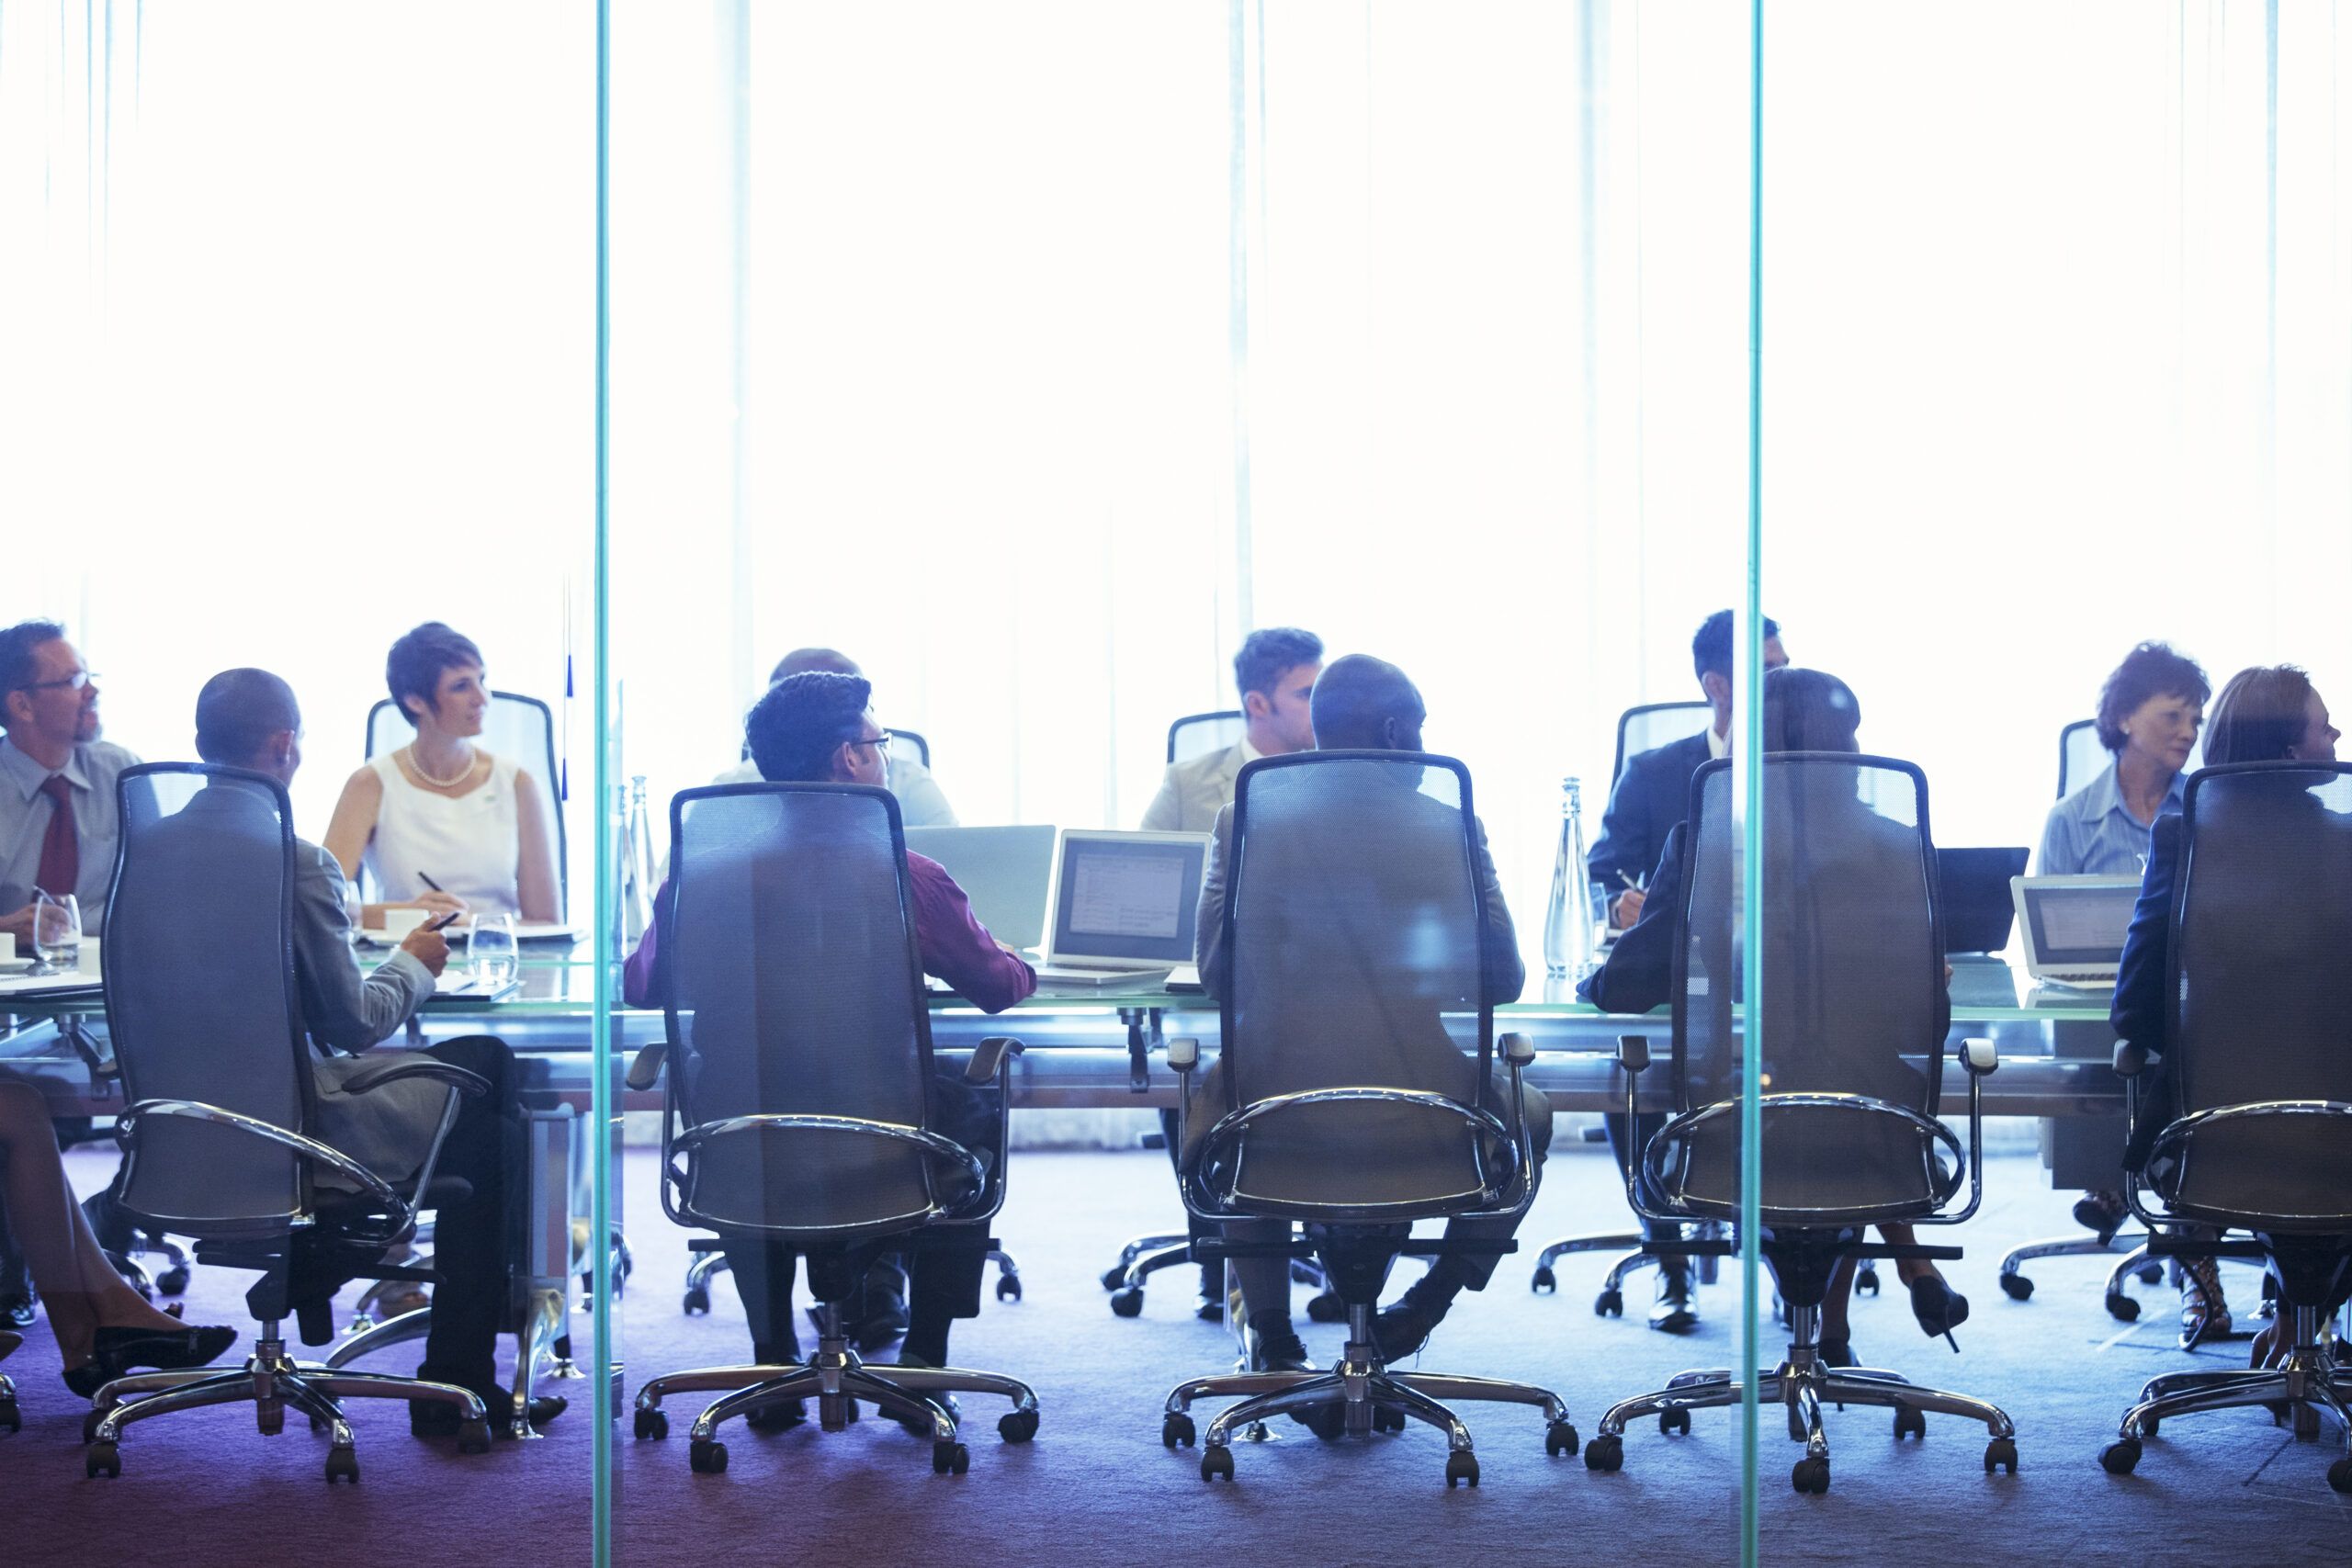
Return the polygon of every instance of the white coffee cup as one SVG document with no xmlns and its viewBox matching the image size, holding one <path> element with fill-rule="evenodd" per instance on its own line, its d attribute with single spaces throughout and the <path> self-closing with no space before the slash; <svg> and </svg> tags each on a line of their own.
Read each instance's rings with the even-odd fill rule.
<svg viewBox="0 0 2352 1568">
<path fill-rule="evenodd" d="M 383 909 L 382 913 L 384 936 L 390 942 L 397 943 L 412 931 L 427 922 L 433 917 L 430 910 L 395 908 Z"/>
<path fill-rule="evenodd" d="M 13 933 L 0 932 L 0 962 L 13 962 L 16 956 L 15 937 Z"/>
</svg>

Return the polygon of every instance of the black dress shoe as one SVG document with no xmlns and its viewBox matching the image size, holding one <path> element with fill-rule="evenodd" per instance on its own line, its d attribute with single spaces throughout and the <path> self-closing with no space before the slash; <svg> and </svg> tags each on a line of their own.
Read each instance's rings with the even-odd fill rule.
<svg viewBox="0 0 2352 1568">
<path fill-rule="evenodd" d="M 91 1397 L 110 1382 L 137 1369 L 176 1370 L 209 1366 L 235 1342 L 238 1331 L 226 1325 L 200 1325 L 175 1332 L 121 1327 L 99 1327 L 95 1334 L 92 1360 L 62 1373 L 67 1387 L 79 1397 Z"/>
<path fill-rule="evenodd" d="M 38 1317 L 38 1299 L 28 1284 L 22 1293 L 0 1293 L 0 1325 L 18 1331 L 30 1327 Z"/>
<path fill-rule="evenodd" d="M 1670 1268 L 1662 1263 L 1657 1271 L 1653 1305 L 1649 1313 L 1648 1325 L 1652 1330 L 1673 1335 L 1686 1335 L 1695 1330 L 1700 1320 L 1692 1303 L 1690 1272 L 1687 1267 Z"/>
<path fill-rule="evenodd" d="M 458 1436 L 463 1420 L 458 1406 L 451 1404 L 413 1400 L 410 1404 L 412 1435 L 422 1438 Z M 512 1396 L 510 1391 L 476 1391 L 489 1413 L 488 1423 L 493 1438 L 504 1440 L 512 1437 Z M 568 1397 L 538 1394 L 529 1402 L 529 1422 L 534 1427 L 542 1427 L 562 1415 L 569 1405 Z"/>
<path fill-rule="evenodd" d="M 788 1429 L 804 1424 L 807 1418 L 805 1401 L 797 1397 L 779 1401 L 754 1410 L 744 1417 L 745 1425 L 754 1431 L 775 1432 Z"/>
</svg>

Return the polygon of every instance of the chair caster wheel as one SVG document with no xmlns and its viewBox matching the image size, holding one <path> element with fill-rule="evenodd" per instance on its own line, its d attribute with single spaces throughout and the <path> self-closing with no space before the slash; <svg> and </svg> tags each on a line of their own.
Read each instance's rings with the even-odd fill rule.
<svg viewBox="0 0 2352 1568">
<path fill-rule="evenodd" d="M 1408 1424 L 1408 1417 L 1400 1411 L 1387 1406 L 1374 1404 L 1372 1415 L 1372 1431 L 1376 1434 L 1390 1434 L 1403 1432 Z"/>
<path fill-rule="evenodd" d="M 2114 1319 L 2123 1322 L 2134 1322 L 2140 1317 L 2140 1304 L 2135 1299 L 2120 1292 L 2109 1293 L 2106 1299 L 2106 1308 Z"/>
<path fill-rule="evenodd" d="M 725 1443 L 717 1441 L 696 1441 L 691 1445 L 689 1456 L 691 1471 L 695 1473 L 709 1474 L 723 1473 L 727 1467 L 728 1454 Z"/>
<path fill-rule="evenodd" d="M 684 1291 L 682 1302 L 682 1314 L 691 1316 L 709 1314 L 711 1307 L 709 1294 L 706 1288 L 695 1287 Z"/>
<path fill-rule="evenodd" d="M 1022 1300 L 1023 1290 L 1019 1276 L 1000 1276 L 995 1284 L 995 1298 L 1001 1303 L 1017 1303 Z"/>
<path fill-rule="evenodd" d="M 490 1452 L 492 1442 L 487 1418 L 477 1421 L 462 1421 L 458 1428 L 458 1450 L 461 1454 L 479 1454 Z"/>
<path fill-rule="evenodd" d="M 2099 1461 L 2103 1469 L 2112 1475 L 2131 1474 L 2143 1456 L 2143 1444 L 2137 1439 L 2125 1438 L 2109 1446 L 2100 1453 Z"/>
<path fill-rule="evenodd" d="M 1109 1300 L 1114 1315 L 1124 1318 L 1134 1318 L 1139 1316 L 1144 1303 L 1144 1292 L 1140 1288 L 1129 1286 L 1115 1290 Z"/>
<path fill-rule="evenodd" d="M 1792 1470 L 1792 1486 L 1799 1494 L 1824 1495 L 1829 1490 L 1830 1476 L 1829 1461 L 1825 1458 L 1809 1457 L 1797 1462 Z"/>
<path fill-rule="evenodd" d="M 1537 1268 L 1532 1275 L 1530 1287 L 1532 1293 L 1544 1294 L 1553 1293 L 1556 1289 L 1556 1276 L 1555 1271 L 1548 1264 Z"/>
<path fill-rule="evenodd" d="M 1589 1471 L 1613 1473 L 1621 1468 L 1623 1461 L 1623 1441 L 1621 1436 L 1601 1432 L 1584 1447 L 1584 1460 Z"/>
<path fill-rule="evenodd" d="M 324 1468 L 325 1479 L 331 1487 L 337 1480 L 348 1480 L 356 1485 L 360 1481 L 360 1471 L 355 1450 L 348 1448 L 331 1448 Z"/>
<path fill-rule="evenodd" d="M 1039 1414 L 1035 1409 L 1012 1411 L 1001 1417 L 998 1424 L 1001 1438 L 1007 1443 L 1024 1443 L 1033 1439 L 1039 1427 Z"/>
<path fill-rule="evenodd" d="M 1985 1473 L 1992 1474 L 2002 1469 L 2014 1477 L 2018 1468 L 2018 1454 L 2014 1438 L 1997 1438 L 1989 1440 L 1984 1452 L 1984 1460 Z"/>
<path fill-rule="evenodd" d="M 2161 1264 L 2150 1262 L 2143 1265 L 2137 1271 L 2137 1277 L 2143 1284 L 2153 1285 L 2160 1283 L 2164 1277 L 2164 1269 Z"/>
<path fill-rule="evenodd" d="M 1335 1292 L 1325 1291 L 1309 1299 L 1306 1312 L 1311 1321 L 1327 1324 L 1346 1322 L 1347 1311 L 1345 1303 Z"/>
<path fill-rule="evenodd" d="M 1100 1277 L 1101 1286 L 1107 1292 L 1115 1291 L 1124 1285 L 1128 1269 L 1128 1264 L 1123 1263 L 1104 1271 Z"/>
<path fill-rule="evenodd" d="M 92 1444 L 85 1456 L 85 1475 L 89 1478 L 96 1478 L 100 1476 L 116 1477 L 121 1473 L 118 1445 L 110 1442 L 100 1442 Z"/>
<path fill-rule="evenodd" d="M 952 1473 L 960 1475 L 967 1472 L 969 1465 L 969 1452 L 967 1448 L 960 1442 L 933 1442 L 933 1448 L 932 1463 L 934 1473 L 942 1474 Z"/>
<path fill-rule="evenodd" d="M 1550 1423 L 1547 1427 L 1544 1439 L 1546 1457 L 1575 1456 L 1579 1450 L 1579 1436 L 1572 1423 L 1564 1419 Z"/>
<path fill-rule="evenodd" d="M 1894 1436 L 1897 1440 L 1908 1436 L 1924 1440 L 1927 1434 L 1927 1425 L 1923 1410 L 1898 1403 L 1894 1407 Z"/>
<path fill-rule="evenodd" d="M 2339 1460 L 2331 1464 L 2326 1476 L 2329 1486 L 2337 1493 L 2352 1493 L 2352 1458 Z"/>
<path fill-rule="evenodd" d="M 2034 1285 L 2031 1279 L 2021 1274 L 2004 1274 L 1999 1277 L 1999 1284 L 2004 1292 L 2009 1299 L 2021 1302 L 2030 1299 L 2033 1292 Z"/>
<path fill-rule="evenodd" d="M 634 1437 L 639 1440 L 666 1438 L 669 1424 L 666 1411 L 658 1408 L 641 1409 L 635 1411 L 633 1420 Z"/>
<path fill-rule="evenodd" d="M 154 1289 L 166 1295 L 179 1295 L 186 1292 L 190 1282 L 190 1271 L 186 1265 L 175 1265 L 165 1269 L 155 1278 Z"/>
<path fill-rule="evenodd" d="M 1193 1447 L 1196 1438 L 1196 1427 L 1189 1415 L 1175 1413 L 1164 1416 L 1160 1438 L 1164 1447 L 1172 1450 L 1180 1446 Z"/>
<path fill-rule="evenodd" d="M 1692 1427 L 1689 1410 L 1678 1408 L 1660 1412 L 1658 1418 L 1659 1431 L 1664 1435 L 1688 1435 Z"/>
<path fill-rule="evenodd" d="M 1855 1278 L 1853 1287 L 1856 1293 L 1876 1297 L 1880 1292 L 1880 1278 L 1875 1269 L 1866 1262 L 1860 1268 Z"/>
<path fill-rule="evenodd" d="M 1208 1449 L 1203 1452 L 1200 1463 L 1201 1475 L 1204 1481 L 1213 1481 L 1220 1476 L 1230 1481 L 1234 1475 L 1234 1461 L 1229 1449 L 1220 1446 Z"/>
<path fill-rule="evenodd" d="M 1449 1491 L 1460 1481 L 1475 1490 L 1479 1483 L 1479 1467 L 1474 1453 L 1466 1450 L 1454 1450 L 1449 1454 L 1445 1473 Z"/>
<path fill-rule="evenodd" d="M 1623 1301 L 1622 1292 L 1615 1289 L 1608 1289 L 1600 1292 L 1596 1298 L 1593 1310 L 1596 1315 L 1605 1317 L 1622 1317 L 1623 1310 Z"/>
</svg>

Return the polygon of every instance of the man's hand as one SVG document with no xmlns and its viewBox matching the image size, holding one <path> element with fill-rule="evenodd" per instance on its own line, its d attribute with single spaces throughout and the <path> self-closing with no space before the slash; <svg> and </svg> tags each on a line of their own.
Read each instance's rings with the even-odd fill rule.
<svg viewBox="0 0 2352 1568">
<path fill-rule="evenodd" d="M 1645 892 L 1638 889 L 1629 889 L 1616 896 L 1610 905 L 1611 924 L 1617 929 L 1628 929 L 1637 922 L 1645 899 Z"/>
<path fill-rule="evenodd" d="M 33 905 L 28 904 L 13 912 L 0 917 L 0 932 L 15 936 L 20 947 L 29 946 L 32 934 Z"/>
<path fill-rule="evenodd" d="M 439 931 L 421 927 L 408 933 L 401 942 L 399 951 L 411 954 L 423 964 L 437 980 L 447 963 L 449 950 L 446 939 Z"/>
</svg>

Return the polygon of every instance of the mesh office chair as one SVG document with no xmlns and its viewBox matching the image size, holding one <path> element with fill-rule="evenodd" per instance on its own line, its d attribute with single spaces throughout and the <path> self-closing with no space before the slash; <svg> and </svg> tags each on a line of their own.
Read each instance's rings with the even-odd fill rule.
<svg viewBox="0 0 2352 1568">
<path fill-rule="evenodd" d="M 1204 1222 L 1262 1221 L 1306 1225 L 1306 1242 L 1204 1242 L 1200 1250 L 1230 1258 L 1316 1254 L 1347 1308 L 1345 1359 L 1332 1372 L 1257 1371 L 1191 1380 L 1167 1396 L 1161 1438 L 1169 1448 L 1195 1438 L 1189 1406 L 1200 1398 L 1243 1396 L 1211 1420 L 1203 1438 L 1202 1476 L 1232 1476 L 1230 1433 L 1272 1415 L 1338 1404 L 1345 1434 L 1369 1435 L 1377 1412 L 1438 1425 L 1449 1434 L 1448 1483 L 1479 1479 L 1470 1432 L 1440 1398 L 1536 1404 L 1547 1417 L 1546 1451 L 1573 1453 L 1577 1438 L 1558 1396 L 1532 1385 L 1385 1370 L 1371 1328 L 1380 1289 L 1397 1255 L 1507 1254 L 1510 1240 L 1411 1240 L 1413 1221 L 1482 1216 L 1515 1221 L 1533 1198 L 1533 1158 L 1520 1091 L 1520 1070 L 1533 1054 L 1524 1035 L 1505 1037 L 1506 1091 L 1491 1081 L 1494 955 L 1478 881 L 1468 773 L 1458 761 L 1417 753 L 1340 750 L 1295 754 L 1251 762 L 1239 775 L 1222 927 L 1220 1064 L 1191 1105 L 1196 1042 L 1171 1042 L 1170 1062 L 1184 1077 L 1181 1180 L 1189 1211 Z"/>
<path fill-rule="evenodd" d="M 1658 1261 L 1638 1232 L 1573 1235 L 1548 1243 L 1540 1253 L 1529 1284 L 1535 1293 L 1551 1293 L 1557 1286 L 1555 1265 L 1560 1258 L 1579 1253 L 1615 1251 L 1621 1253 L 1608 1270 L 1593 1304 L 1596 1316 L 1622 1316 L 1623 1310 L 1623 1285 L 1629 1275 Z M 1713 705 L 1704 700 L 1642 705 L 1624 711 L 1618 721 L 1611 776 L 1612 790 L 1632 757 L 1704 731 L 1712 721 Z M 1700 1258 L 1697 1276 L 1700 1282 L 1713 1283 L 1716 1261 L 1710 1256 Z M 1601 1141 L 1601 1128 L 1588 1128 L 1587 1141 Z M 1701 1235 L 1713 1236 L 1718 1227 L 1709 1224 L 1699 1227 Z M 1874 1294 L 1877 1281 L 1871 1278 L 1867 1286 Z"/>
<path fill-rule="evenodd" d="M 2284 1402 L 2300 1438 L 2316 1438 L 2322 1413 L 2345 1427 L 2348 1450 L 2326 1472 L 2333 1490 L 2352 1493 L 2352 1370 L 2338 1362 L 2326 1322 L 2352 1293 L 2352 1199 L 2342 1176 L 2352 1155 L 2352 1050 L 2346 1050 L 2344 1021 L 2352 1011 L 2352 765 L 2260 762 L 2210 768 L 2191 778 L 2185 795 L 2180 855 L 2168 930 L 2165 1067 L 2173 1093 L 2143 1169 L 2126 1171 L 2126 1200 L 2153 1230 L 2157 1256 L 2260 1256 L 2278 1282 L 2287 1359 L 2278 1368 L 2175 1373 L 2150 1380 L 2100 1461 L 2112 1474 L 2132 1472 L 2161 1421 L 2180 1415 Z M 2189 1242 L 2155 1227 L 2183 1224 L 2250 1229 L 2254 1242 Z M 2144 1055 L 2119 1043 L 2116 1066 L 2132 1086 L 2134 1121 L 2139 1117 Z"/>
<path fill-rule="evenodd" d="M 119 1441 L 125 1426 L 175 1410 L 251 1401 L 263 1434 L 278 1434 L 288 1404 L 331 1432 L 327 1480 L 359 1477 L 353 1436 L 340 1402 L 354 1396 L 446 1402 L 460 1407 L 460 1449 L 484 1452 L 490 1441 L 483 1403 L 468 1389 L 412 1378 L 337 1371 L 288 1358 L 279 1330 L 287 1314 L 322 1312 L 324 1303 L 297 1280 L 394 1277 L 429 1281 L 428 1270 L 390 1269 L 381 1258 L 413 1232 L 418 1210 L 464 1195 L 464 1185 L 431 1176 L 461 1095 L 487 1091 L 480 1077 L 435 1060 L 399 1056 L 345 1083 L 356 1094 L 418 1077 L 449 1085 L 448 1100 L 418 1178 L 395 1186 L 318 1138 L 310 1051 L 300 1028 L 292 947 L 294 842 L 284 787 L 261 773 L 172 762 L 127 769 L 119 782 L 122 839 L 107 934 L 106 1006 L 129 1107 L 117 1124 L 126 1156 L 114 1186 L 115 1201 L 137 1224 L 196 1237 L 200 1261 L 260 1271 L 246 1301 L 262 1328 L 243 1368 L 163 1371 L 116 1379 L 98 1393 L 85 1430 L 87 1474 L 119 1474 Z"/>
<path fill-rule="evenodd" d="M 672 881 L 658 917 L 668 1026 L 662 1203 L 672 1220 L 732 1239 L 779 1242 L 801 1257 L 820 1308 L 820 1348 L 807 1363 L 741 1365 L 668 1374 L 646 1382 L 636 1399 L 635 1436 L 666 1437 L 665 1396 L 681 1392 L 729 1390 L 694 1421 L 689 1461 L 697 1473 L 724 1471 L 728 1453 L 716 1433 L 724 1420 L 815 1394 L 823 1430 L 841 1431 L 859 1397 L 933 1434 L 934 1471 L 963 1472 L 969 1460 L 945 1404 L 928 1395 L 954 1392 L 1001 1393 L 1015 1405 L 999 1424 L 1006 1441 L 1027 1441 L 1038 1425 L 1035 1393 L 1012 1378 L 954 1369 L 866 1368 L 846 1340 L 840 1307 L 874 1258 L 939 1224 L 986 1224 L 1002 1204 L 1003 1168 L 933 1130 L 933 1054 L 898 806 L 887 791 L 849 784 L 758 784 L 685 790 L 672 804 Z M 998 1084 L 997 1149 L 1003 1149 L 1003 1093 L 1016 1042 L 998 1036 L 975 1052 L 967 1080 Z"/>
<path fill-rule="evenodd" d="M 1868 1243 L 1864 1226 L 1898 1223 L 1958 1224 L 1974 1213 L 1981 1192 L 1981 1079 L 1995 1066 L 1990 1042 L 1969 1042 L 1968 1149 L 1937 1119 L 1948 1014 L 1924 776 L 1912 764 L 1852 753 L 1778 753 L 1763 759 L 1763 1078 L 1759 1248 L 1789 1313 L 1788 1359 L 1759 1381 L 1758 1398 L 1786 1404 L 1790 1433 L 1807 1446 L 1791 1478 L 1798 1492 L 1826 1493 L 1830 1465 L 1821 1411 L 1829 1403 L 1894 1407 L 1895 1436 L 1925 1436 L 1927 1411 L 1984 1420 L 1990 1433 L 1984 1468 L 2017 1467 L 2013 1427 L 1998 1407 L 1978 1400 L 1910 1384 L 1894 1372 L 1826 1367 L 1818 1357 L 1821 1304 L 1837 1265 L 1858 1256 L 1954 1258 L 1960 1249 Z M 1742 1029 L 1732 1010 L 1741 988 L 1739 836 L 1732 828 L 1729 760 L 1705 764 L 1694 780 L 1673 1009 L 1672 1118 L 1648 1143 L 1627 1179 L 1628 1199 L 1645 1218 L 1737 1222 L 1739 1202 Z M 1688 1432 L 1690 1410 L 1739 1404 L 1742 1392 L 1729 1371 L 1679 1375 L 1666 1389 L 1612 1405 L 1585 1452 L 1590 1469 L 1619 1469 L 1628 1422 L 1655 1415 L 1663 1432 Z M 1620 1043 L 1629 1115 L 1648 1058 L 1646 1042 L 1630 1034 Z M 1971 1191 L 1965 1209 L 1945 1213 L 1964 1178 Z"/>
<path fill-rule="evenodd" d="M 2067 723 L 2062 729 L 2059 745 L 2060 763 L 2056 797 L 2063 800 L 2109 764 L 2112 758 L 2098 738 L 2096 720 L 2086 719 Z"/>
<path fill-rule="evenodd" d="M 1713 705 L 1704 700 L 1642 705 L 1627 710 L 1619 718 L 1611 783 L 1622 777 L 1627 761 L 1634 756 L 1704 731 L 1712 721 Z"/>
<path fill-rule="evenodd" d="M 562 807 L 565 780 L 557 753 L 555 721 L 548 705 L 537 698 L 493 690 L 479 744 L 493 755 L 516 760 L 537 788 L 544 817 L 553 827 L 559 896 L 558 920 L 568 918 L 568 837 Z M 389 698 L 377 701 L 368 715 L 366 755 L 370 757 L 403 747 L 413 738 L 414 728 Z"/>
<path fill-rule="evenodd" d="M 1173 722 L 1169 728 L 1166 761 L 1171 765 L 1234 746 L 1244 737 L 1247 716 L 1239 710 L 1221 710 L 1183 716 Z"/>
</svg>

